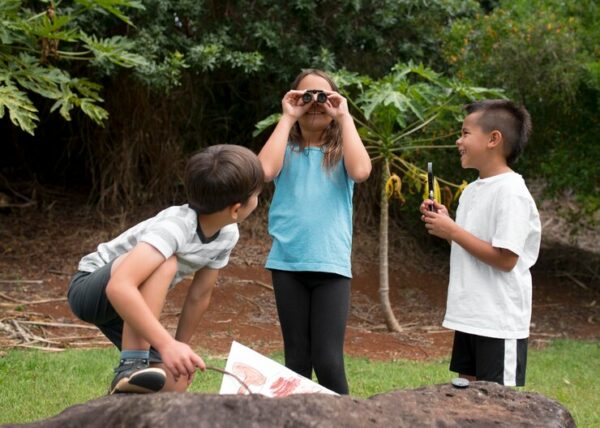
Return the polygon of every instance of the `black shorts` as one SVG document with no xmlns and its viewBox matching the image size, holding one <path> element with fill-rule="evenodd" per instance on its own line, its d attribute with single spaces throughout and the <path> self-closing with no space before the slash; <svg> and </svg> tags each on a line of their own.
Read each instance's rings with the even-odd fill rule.
<svg viewBox="0 0 600 428">
<path fill-rule="evenodd" d="M 470 376 L 475 376 L 477 380 L 491 381 L 508 386 L 524 386 L 526 369 L 528 339 L 504 339 L 487 337 L 456 331 L 455 333 L 450 366 L 451 371 Z"/>
<path fill-rule="evenodd" d="M 122 350 L 122 342 L 123 320 L 113 307 L 106 295 L 106 288 L 111 276 L 112 261 L 93 272 L 78 271 L 73 277 L 69 285 L 68 294 L 68 302 L 73 313 L 82 320 L 96 325 L 107 338 L 120 350 Z M 155 363 L 162 363 L 161 355 L 154 348 L 150 348 L 150 362 Z"/>
</svg>

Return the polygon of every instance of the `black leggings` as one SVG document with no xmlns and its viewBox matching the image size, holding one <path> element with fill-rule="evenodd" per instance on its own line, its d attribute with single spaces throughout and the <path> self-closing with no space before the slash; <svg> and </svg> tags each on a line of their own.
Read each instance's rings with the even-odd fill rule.
<svg viewBox="0 0 600 428">
<path fill-rule="evenodd" d="M 349 394 L 345 372 L 343 350 L 346 324 L 348 317 L 350 298 L 350 279 L 336 274 L 319 272 L 296 272 L 272 270 L 273 283 L 278 313 L 284 342 L 285 362 L 286 367 L 311 380 L 313 367 L 320 385 L 341 394 Z"/>
</svg>

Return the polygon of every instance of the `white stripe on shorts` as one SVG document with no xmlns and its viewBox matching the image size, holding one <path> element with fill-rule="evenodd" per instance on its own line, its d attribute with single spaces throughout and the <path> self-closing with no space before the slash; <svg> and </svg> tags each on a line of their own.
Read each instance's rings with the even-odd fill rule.
<svg viewBox="0 0 600 428">
<path fill-rule="evenodd" d="M 517 339 L 505 339 L 504 348 L 504 366 L 503 381 L 503 385 L 508 386 L 516 386 L 517 353 Z"/>
</svg>

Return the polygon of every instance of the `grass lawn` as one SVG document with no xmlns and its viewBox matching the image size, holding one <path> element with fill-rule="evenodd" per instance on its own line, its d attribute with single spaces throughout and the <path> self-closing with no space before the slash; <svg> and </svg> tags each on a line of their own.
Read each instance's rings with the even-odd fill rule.
<svg viewBox="0 0 600 428">
<path fill-rule="evenodd" d="M 9 350 L 0 360 L 0 424 L 29 422 L 55 415 L 71 405 L 82 403 L 106 394 L 108 386 L 113 374 L 112 369 L 119 355 L 115 349 L 95 349 L 91 350 L 68 350 L 58 353 L 24 350 Z M 551 346 L 543 350 L 533 350 L 529 353 L 526 390 L 538 392 L 561 402 L 573 415 L 579 427 L 600 427 L 600 407 L 597 402 L 600 395 L 600 343 L 569 341 L 554 341 Z M 455 375 L 447 370 L 448 361 L 413 362 L 404 360 L 385 362 L 376 362 L 361 358 L 347 358 L 346 364 L 352 396 L 366 397 L 396 389 L 412 388 L 447 382 Z M 211 370 L 197 375 L 190 389 L 191 392 L 218 393 L 222 375 Z M 206 357 L 205 361 L 208 365 L 223 368 L 226 360 Z M 282 362 L 281 353 L 271 357 Z"/>
</svg>

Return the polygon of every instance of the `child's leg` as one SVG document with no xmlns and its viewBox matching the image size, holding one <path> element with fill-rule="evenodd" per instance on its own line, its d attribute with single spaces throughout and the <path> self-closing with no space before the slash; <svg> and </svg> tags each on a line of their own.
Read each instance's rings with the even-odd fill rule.
<svg viewBox="0 0 600 428">
<path fill-rule="evenodd" d="M 450 366 L 450 370 L 458 373 L 469 380 L 481 380 L 493 382 L 508 386 L 524 386 L 525 378 L 527 354 L 527 339 L 503 339 L 480 336 L 456 331 L 455 335 Z"/>
<path fill-rule="evenodd" d="M 314 286 L 312 290 L 310 323 L 311 327 L 311 356 L 315 372 L 320 384 L 325 387 L 340 394 L 349 394 L 344 365 L 344 340 L 349 310 L 350 298 L 350 279 L 336 274 L 320 273 L 312 273 Z"/>
<path fill-rule="evenodd" d="M 110 392 L 122 390 L 129 392 L 149 392 L 159 390 L 164 383 L 165 374 L 162 370 L 148 369 L 148 348 L 130 349 L 122 348 L 123 336 L 123 321 L 112 306 L 105 293 L 106 287 L 110 279 L 114 261 L 91 273 L 83 272 L 78 272 L 71 282 L 68 293 L 68 298 L 72 311 L 82 320 L 95 324 L 112 343 L 121 351 L 121 363 L 117 369 L 117 373 Z M 153 351 L 156 355 L 160 358 L 157 353 Z"/>
<path fill-rule="evenodd" d="M 310 357 L 310 332 L 309 328 L 310 298 L 310 291 L 300 280 L 302 273 L 285 271 L 273 270 L 272 277 L 277 308 L 284 344 L 285 366 L 306 378 L 312 379 L 312 363 Z"/>
<path fill-rule="evenodd" d="M 159 266 L 146 280 L 139 288 L 140 293 L 153 314 L 158 319 L 164 305 L 170 284 L 176 272 L 177 266 L 177 260 L 175 256 L 172 256 Z M 123 331 L 122 350 L 130 349 L 135 350 L 149 349 L 149 343 L 126 323 L 125 321 Z M 116 271 L 126 255 L 118 258 L 113 264 L 112 273 Z"/>
<path fill-rule="evenodd" d="M 482 380 L 494 382 L 508 386 L 524 386 L 526 369 L 528 339 L 505 339 L 476 336 L 476 376 L 477 380 Z"/>
<path fill-rule="evenodd" d="M 459 331 L 455 331 L 450 364 L 450 370 L 459 374 L 459 376 L 472 381 L 476 380 L 475 374 L 476 372 L 475 345 L 473 342 L 473 335 L 465 333 Z"/>
</svg>

